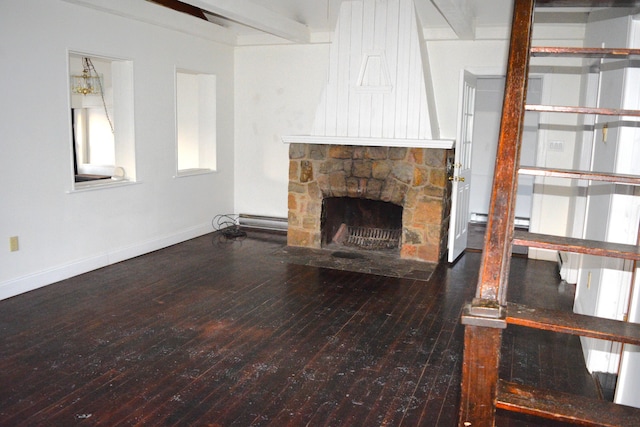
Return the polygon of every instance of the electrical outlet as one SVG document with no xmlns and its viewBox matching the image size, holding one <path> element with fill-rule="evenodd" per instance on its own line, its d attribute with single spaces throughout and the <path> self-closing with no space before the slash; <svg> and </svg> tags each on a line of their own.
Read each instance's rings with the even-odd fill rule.
<svg viewBox="0 0 640 427">
<path fill-rule="evenodd" d="M 13 236 L 9 238 L 9 243 L 10 251 L 13 252 L 18 251 L 19 249 L 19 241 L 18 236 Z"/>
<path fill-rule="evenodd" d="M 564 142 L 561 140 L 551 140 L 553 141 L 549 141 L 548 150 L 550 151 L 559 152 L 563 152 L 564 150 Z"/>
</svg>

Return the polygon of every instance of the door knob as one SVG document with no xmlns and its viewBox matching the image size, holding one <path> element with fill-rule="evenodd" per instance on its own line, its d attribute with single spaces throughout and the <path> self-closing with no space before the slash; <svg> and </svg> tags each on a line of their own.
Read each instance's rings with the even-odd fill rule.
<svg viewBox="0 0 640 427">
<path fill-rule="evenodd" d="M 464 182 L 465 180 L 465 178 L 463 177 L 457 177 L 449 176 L 448 179 L 449 181 Z"/>
</svg>

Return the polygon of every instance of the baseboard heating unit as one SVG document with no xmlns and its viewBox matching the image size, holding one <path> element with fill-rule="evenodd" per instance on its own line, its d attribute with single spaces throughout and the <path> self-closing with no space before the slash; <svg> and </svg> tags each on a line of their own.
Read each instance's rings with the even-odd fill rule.
<svg viewBox="0 0 640 427">
<path fill-rule="evenodd" d="M 243 214 L 239 214 L 238 226 L 245 228 L 262 230 L 277 231 L 286 233 L 288 227 L 287 218 Z"/>
</svg>

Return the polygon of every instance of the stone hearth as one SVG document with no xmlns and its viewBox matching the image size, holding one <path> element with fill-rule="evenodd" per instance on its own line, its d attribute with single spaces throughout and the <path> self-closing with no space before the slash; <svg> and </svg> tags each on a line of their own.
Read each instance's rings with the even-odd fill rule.
<svg viewBox="0 0 640 427">
<path fill-rule="evenodd" d="M 399 253 L 401 258 L 437 263 L 446 253 L 450 211 L 451 186 L 448 180 L 448 165 L 452 163 L 453 150 L 423 148 L 379 147 L 291 143 L 289 151 L 290 157 L 288 207 L 288 229 L 287 238 L 289 246 L 321 249 L 321 219 L 323 198 L 342 197 L 364 198 L 394 203 L 402 207 L 402 240 Z"/>
</svg>

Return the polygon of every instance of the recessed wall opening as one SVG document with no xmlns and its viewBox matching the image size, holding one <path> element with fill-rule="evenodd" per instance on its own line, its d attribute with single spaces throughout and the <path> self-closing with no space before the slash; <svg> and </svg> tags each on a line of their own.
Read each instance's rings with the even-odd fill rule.
<svg viewBox="0 0 640 427">
<path fill-rule="evenodd" d="M 402 228 L 402 207 L 393 203 L 362 198 L 342 197 L 331 197 L 323 199 L 322 205 L 321 230 L 322 246 L 325 247 L 332 244 L 367 250 L 392 250 L 399 251 Z"/>
<path fill-rule="evenodd" d="M 134 182 L 136 177 L 135 144 L 135 132 L 133 84 L 133 65 L 132 61 L 78 52 L 68 52 L 69 70 L 69 97 L 71 124 L 71 142 L 73 183 L 72 190 L 116 182 Z"/>
<path fill-rule="evenodd" d="M 216 171 L 216 122 L 216 76 L 212 74 L 198 73 L 199 72 L 177 69 L 176 74 L 176 121 L 177 175 L 179 176 L 212 171 Z"/>
</svg>

